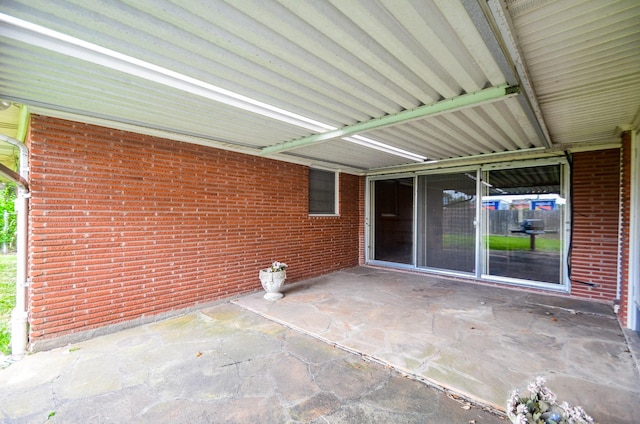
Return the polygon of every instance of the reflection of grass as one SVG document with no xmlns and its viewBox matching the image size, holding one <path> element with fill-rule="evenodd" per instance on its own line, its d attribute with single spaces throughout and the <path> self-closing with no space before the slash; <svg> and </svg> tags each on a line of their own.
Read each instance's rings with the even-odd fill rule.
<svg viewBox="0 0 640 424">
<path fill-rule="evenodd" d="M 445 234 L 443 237 L 444 248 L 449 249 L 473 249 L 475 237 L 471 235 L 461 235 Z"/>
<path fill-rule="evenodd" d="M 520 235 L 507 236 L 495 235 L 491 235 L 485 237 L 485 242 L 488 240 L 490 250 L 506 250 L 510 251 L 525 250 L 530 250 L 530 239 L 528 235 L 524 236 Z M 448 249 L 473 249 L 474 243 L 474 237 L 470 235 L 449 235 L 443 236 L 444 247 Z M 543 251 L 559 252 L 561 247 L 561 243 L 559 239 L 551 239 L 538 236 L 536 239 L 536 250 Z"/>
<path fill-rule="evenodd" d="M 518 250 L 530 250 L 530 236 L 503 236 L 491 235 L 486 237 L 488 237 L 489 245 L 489 249 L 494 250 L 507 250 L 511 251 Z M 550 239 L 537 236 L 535 242 L 536 250 L 544 251 L 559 252 L 560 250 L 561 244 L 559 239 Z"/>
<path fill-rule="evenodd" d="M 16 254 L 8 254 L 6 255 L 0 255 L 0 352 L 10 355 L 10 323 L 11 313 L 15 305 L 15 289 L 16 267 Z"/>
</svg>

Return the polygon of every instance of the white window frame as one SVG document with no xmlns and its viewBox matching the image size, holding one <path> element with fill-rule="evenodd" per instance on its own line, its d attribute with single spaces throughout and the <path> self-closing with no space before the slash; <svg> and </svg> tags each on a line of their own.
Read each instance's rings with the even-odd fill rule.
<svg viewBox="0 0 640 424">
<path fill-rule="evenodd" d="M 330 213 L 323 213 L 313 212 L 309 211 L 309 216 L 339 216 L 339 178 L 340 174 L 338 171 L 334 170 L 325 169 L 320 167 L 309 167 L 309 170 L 322 171 L 320 172 L 334 173 L 334 211 Z M 311 195 L 310 177 L 309 177 L 308 186 L 308 192 L 309 198 Z"/>
</svg>

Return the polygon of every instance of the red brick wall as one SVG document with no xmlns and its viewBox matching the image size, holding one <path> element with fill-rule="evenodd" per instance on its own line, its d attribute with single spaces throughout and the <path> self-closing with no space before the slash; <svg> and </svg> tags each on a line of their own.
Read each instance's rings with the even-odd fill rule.
<svg viewBox="0 0 640 424">
<path fill-rule="evenodd" d="M 620 307 L 618 316 L 623 326 L 628 326 L 627 319 L 629 288 L 630 281 L 629 276 L 629 263 L 630 259 L 629 252 L 630 246 L 631 204 L 631 157 L 632 153 L 631 138 L 631 132 L 626 132 L 622 134 L 620 191 L 621 195 L 621 213 L 620 244 L 620 268 L 621 286 Z"/>
<path fill-rule="evenodd" d="M 574 153 L 573 158 L 573 212 L 571 266 L 571 295 L 602 301 L 613 301 L 617 294 L 618 243 L 620 191 L 620 149 L 608 149 L 608 150 Z M 594 287 L 584 283 L 596 284 Z"/>
<path fill-rule="evenodd" d="M 33 115 L 30 138 L 31 171 L 30 180 L 31 191 L 29 231 L 30 321 L 30 342 L 187 307 L 260 289 L 257 271 L 276 259 L 288 263 L 288 283 L 358 264 L 362 223 L 363 177 L 340 174 L 340 217 L 309 217 L 308 212 L 308 167 L 111 129 Z"/>
</svg>

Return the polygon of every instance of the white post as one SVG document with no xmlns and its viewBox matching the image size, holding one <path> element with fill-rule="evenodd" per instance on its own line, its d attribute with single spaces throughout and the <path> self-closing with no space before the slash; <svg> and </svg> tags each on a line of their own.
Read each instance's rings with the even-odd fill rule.
<svg viewBox="0 0 640 424">
<path fill-rule="evenodd" d="M 12 322 L 11 345 L 12 355 L 20 355 L 26 352 L 28 340 L 28 324 L 27 295 L 26 291 L 27 283 L 27 231 L 28 209 L 28 199 L 30 196 L 26 182 L 28 181 L 29 169 L 29 160 L 28 151 L 25 145 L 20 141 L 0 133 L 0 140 L 8 143 L 16 147 L 20 150 L 19 169 L 20 180 L 15 180 L 19 188 L 16 199 L 15 204 L 17 230 L 16 257 L 17 262 L 16 277 L 16 306 L 12 313 Z"/>
<path fill-rule="evenodd" d="M 627 328 L 640 332 L 640 317 L 638 316 L 640 309 L 640 182 L 640 141 L 638 136 L 638 132 L 634 130 L 631 134 L 631 193 L 630 228 L 629 263 L 628 286 L 627 315 Z"/>
</svg>

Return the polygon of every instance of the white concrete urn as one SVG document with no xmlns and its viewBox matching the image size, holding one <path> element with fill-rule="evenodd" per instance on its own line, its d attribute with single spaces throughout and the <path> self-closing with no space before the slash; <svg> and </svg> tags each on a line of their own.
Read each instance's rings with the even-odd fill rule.
<svg viewBox="0 0 640 424">
<path fill-rule="evenodd" d="M 260 270 L 259 275 L 260 280 L 263 288 L 266 292 L 264 296 L 265 299 L 273 301 L 282 298 L 284 295 L 280 292 L 286 278 L 286 270 L 275 271 L 271 271 L 269 268 Z"/>
</svg>

